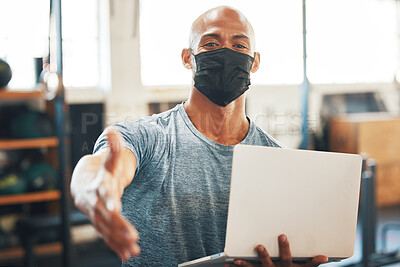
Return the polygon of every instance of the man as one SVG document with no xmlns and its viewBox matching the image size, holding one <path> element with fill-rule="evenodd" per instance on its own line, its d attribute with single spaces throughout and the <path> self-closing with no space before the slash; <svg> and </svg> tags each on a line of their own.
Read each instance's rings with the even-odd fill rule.
<svg viewBox="0 0 400 267">
<path fill-rule="evenodd" d="M 84 156 L 78 164 L 72 177 L 71 190 L 77 207 L 87 214 L 107 244 L 124 261 L 123 266 L 133 265 L 144 266 L 175 266 L 180 263 L 220 252 L 224 247 L 233 148 L 237 143 L 279 147 L 277 143 L 245 116 L 245 93 L 250 83 L 249 74 L 258 70 L 261 55 L 254 51 L 255 40 L 252 26 L 238 10 L 223 6 L 212 9 L 203 14 L 193 23 L 190 35 L 190 48 L 182 50 L 182 61 L 185 67 L 193 72 L 193 84 L 188 100 L 169 111 L 133 122 L 126 122 L 110 127 L 97 141 L 94 155 Z M 256 248 L 262 265 L 257 265 L 237 259 L 233 265 L 254 266 L 292 266 L 287 236 L 281 235 L 279 239 L 281 258 L 280 262 L 272 262 L 265 248 L 260 245 Z M 323 256 L 318 256 L 304 266 L 316 266 L 328 260 Z"/>
</svg>

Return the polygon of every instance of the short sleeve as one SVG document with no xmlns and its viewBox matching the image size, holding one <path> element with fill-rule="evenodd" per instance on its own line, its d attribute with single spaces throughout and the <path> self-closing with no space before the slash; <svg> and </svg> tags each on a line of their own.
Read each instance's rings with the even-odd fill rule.
<svg viewBox="0 0 400 267">
<path fill-rule="evenodd" d="M 139 120 L 137 121 L 129 121 L 116 124 L 107 127 L 99 137 L 96 142 L 94 148 L 93 153 L 95 153 L 101 149 L 109 146 L 106 136 L 106 134 L 109 130 L 113 129 L 119 132 L 122 136 L 125 142 L 124 146 L 128 149 L 135 155 L 137 163 L 136 173 L 151 160 L 157 148 L 162 145 L 164 137 L 160 128 L 155 122 L 151 121 L 143 121 Z"/>
</svg>

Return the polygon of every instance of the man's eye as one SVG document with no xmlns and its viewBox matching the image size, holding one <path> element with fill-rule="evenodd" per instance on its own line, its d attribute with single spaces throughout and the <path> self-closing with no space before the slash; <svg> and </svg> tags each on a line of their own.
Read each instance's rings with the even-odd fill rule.
<svg viewBox="0 0 400 267">
<path fill-rule="evenodd" d="M 206 43 L 204 46 L 213 47 L 218 45 L 215 43 Z"/>
<path fill-rule="evenodd" d="M 241 44 L 235 44 L 234 46 L 237 48 L 244 49 L 242 48 L 247 48 L 247 47 Z"/>
</svg>

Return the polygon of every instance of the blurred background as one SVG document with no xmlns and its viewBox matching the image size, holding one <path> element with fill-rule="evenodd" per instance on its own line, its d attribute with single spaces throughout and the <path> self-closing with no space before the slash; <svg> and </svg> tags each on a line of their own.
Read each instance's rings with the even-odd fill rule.
<svg viewBox="0 0 400 267">
<path fill-rule="evenodd" d="M 191 72 L 182 66 L 180 55 L 183 48 L 187 47 L 191 22 L 206 10 L 221 5 L 229 5 L 242 11 L 255 28 L 256 49 L 261 55 L 260 70 L 251 77 L 252 84 L 247 94 L 246 114 L 260 127 L 287 147 L 364 154 L 365 160 L 364 176 L 374 181 L 365 190 L 365 209 L 361 209 L 355 256 L 341 263 L 329 264 L 334 266 L 356 264 L 363 266 L 399 266 L 400 232 L 400 0 L 249 0 L 245 1 L 227 0 L 202 1 L 186 0 L 75 0 L 61 1 L 39 0 L 0 0 L 0 35 L 0 266 L 120 266 L 119 260 L 104 244 L 83 215 L 74 209 L 69 194 L 69 181 L 73 169 L 81 157 L 92 152 L 95 141 L 106 126 L 126 120 L 133 120 L 169 109 L 187 99 L 191 84 Z"/>
</svg>

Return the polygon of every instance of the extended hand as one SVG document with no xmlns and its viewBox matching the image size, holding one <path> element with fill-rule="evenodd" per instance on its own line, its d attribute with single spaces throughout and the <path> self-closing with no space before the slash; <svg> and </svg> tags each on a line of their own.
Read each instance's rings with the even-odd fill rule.
<svg viewBox="0 0 400 267">
<path fill-rule="evenodd" d="M 78 181 L 88 181 L 88 183 L 75 184 L 75 205 L 86 214 L 107 245 L 118 255 L 120 259 L 125 261 L 132 257 L 136 256 L 140 253 L 140 249 L 137 244 L 139 237 L 138 233 L 134 226 L 125 218 L 121 214 L 121 203 L 120 199 L 123 192 L 123 186 L 121 185 L 123 168 L 123 140 L 119 133 L 112 130 L 108 132 L 107 137 L 110 146 L 109 153 L 100 155 L 102 157 L 91 155 L 78 164 L 73 176 L 73 180 Z"/>
<path fill-rule="evenodd" d="M 279 235 L 278 239 L 280 254 L 280 260 L 276 262 L 272 261 L 267 251 L 264 246 L 260 245 L 257 246 L 256 249 L 259 259 L 261 263 L 252 263 L 247 261 L 241 260 L 235 260 L 234 263 L 226 263 L 225 267 L 241 266 L 254 267 L 292 267 L 296 266 L 309 267 L 319 266 L 319 265 L 328 261 L 328 258 L 325 256 L 316 256 L 310 261 L 306 263 L 302 264 L 296 264 L 292 262 L 292 260 L 289 243 L 285 235 Z"/>
</svg>

